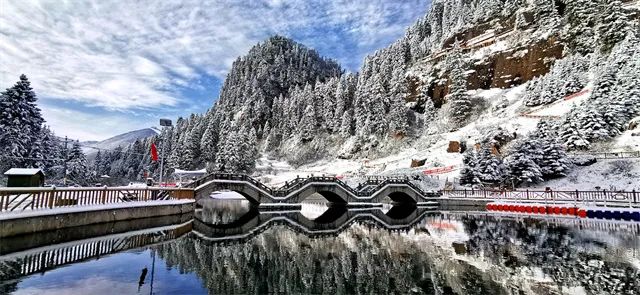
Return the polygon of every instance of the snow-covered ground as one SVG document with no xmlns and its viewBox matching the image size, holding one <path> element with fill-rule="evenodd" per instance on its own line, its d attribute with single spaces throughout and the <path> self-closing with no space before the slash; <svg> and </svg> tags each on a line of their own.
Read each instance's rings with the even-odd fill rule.
<svg viewBox="0 0 640 295">
<path fill-rule="evenodd" d="M 62 214 L 80 212 L 85 212 L 107 210 L 121 209 L 125 208 L 146 207 L 187 204 L 194 203 L 195 199 L 185 199 L 181 200 L 159 200 L 151 202 L 139 201 L 119 203 L 108 204 L 67 207 L 61 207 L 50 209 L 34 210 L 15 212 L 2 212 L 0 215 L 0 221 L 5 220 L 9 220 L 19 218 L 23 218 L 39 216 L 45 216 Z"/>
<path fill-rule="evenodd" d="M 450 141 L 466 141 L 467 147 L 471 147 L 489 132 L 499 127 L 520 137 L 534 130 L 540 119 L 522 116 L 523 108 L 521 97 L 525 89 L 525 84 L 509 89 L 470 90 L 470 94 L 485 98 L 489 105 L 488 109 L 470 124 L 458 130 L 419 138 L 410 147 L 388 156 L 376 159 L 343 159 L 323 160 L 296 168 L 282 161 L 272 160 L 262 157 L 258 162 L 259 179 L 269 185 L 279 186 L 291 179 L 313 175 L 334 175 L 342 177 L 348 184 L 350 179 L 359 178 L 366 175 L 403 175 L 415 173 L 422 174 L 426 169 L 454 166 L 452 171 L 430 175 L 442 187 L 446 181 L 452 181 L 459 176 L 462 159 L 461 153 L 448 153 L 447 148 Z M 608 173 L 612 160 L 601 160 L 594 165 L 587 167 L 577 167 L 567 177 L 546 182 L 538 185 L 538 188 L 552 187 L 556 189 L 592 189 L 598 186 L 602 188 L 633 189 L 640 190 L 640 159 L 628 159 L 634 169 L 629 174 L 615 175 Z M 590 96 L 590 86 L 584 92 L 567 100 L 562 100 L 530 113 L 541 116 L 561 116 Z M 611 151 L 640 151 L 640 138 L 630 135 L 639 130 L 625 132 L 610 144 Z M 410 168 L 411 159 L 427 159 L 424 167 Z M 437 138 L 434 143 L 433 138 Z"/>
<path fill-rule="evenodd" d="M 551 180 L 532 187 L 540 189 L 547 187 L 551 187 L 557 190 L 595 190 L 597 186 L 601 189 L 612 190 L 627 190 L 625 191 L 635 190 L 640 192 L 640 159 L 623 159 L 619 160 L 600 160 L 591 166 L 581 167 L 576 167 L 570 171 L 567 177 Z"/>
</svg>

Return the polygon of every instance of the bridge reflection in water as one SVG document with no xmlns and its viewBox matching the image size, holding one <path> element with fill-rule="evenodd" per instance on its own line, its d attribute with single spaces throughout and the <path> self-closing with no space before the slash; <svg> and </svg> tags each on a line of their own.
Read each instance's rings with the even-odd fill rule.
<svg viewBox="0 0 640 295">
<path fill-rule="evenodd" d="M 196 211 L 194 221 L 193 230 L 196 235 L 205 240 L 226 242 L 233 241 L 242 241 L 251 238 L 276 225 L 283 225 L 294 231 L 302 233 L 310 237 L 336 235 L 356 222 L 372 222 L 391 231 L 409 229 L 419 222 L 431 212 L 434 213 L 435 207 L 420 207 L 408 205 L 393 206 L 385 212 L 379 208 L 348 209 L 342 206 L 327 206 L 312 204 L 305 204 L 309 206 L 315 206 L 326 210 L 317 217 L 311 219 L 304 214 L 304 210 L 300 211 L 294 210 L 270 211 L 259 210 L 254 206 L 247 206 L 234 221 L 225 218 L 225 222 L 221 222 L 213 207 L 204 206 L 204 208 Z"/>
<path fill-rule="evenodd" d="M 328 293 L 411 293 L 433 294 L 433 290 L 452 290 L 461 294 L 473 289 L 478 294 L 510 294 L 509 287 L 501 284 L 505 279 L 516 283 L 527 279 L 517 274 L 532 270 L 541 271 L 560 286 L 584 286 L 586 293 L 603 294 L 603 290 L 633 291 L 640 287 L 637 264 L 640 258 L 640 224 L 582 219 L 509 216 L 485 212 L 445 212 L 417 206 L 392 206 L 384 208 L 351 209 L 314 204 L 300 211 L 269 211 L 259 210 L 243 201 L 206 204 L 192 216 L 161 222 L 129 222 L 133 231 L 113 233 L 114 226 L 103 228 L 79 227 L 68 233 L 74 239 L 58 239 L 56 245 L 45 245 L 37 238 L 3 240 L 0 246 L 0 292 L 17 289 L 17 284 L 27 276 L 32 279 L 57 268 L 132 250 L 151 249 L 157 252 L 163 266 L 180 269 L 180 273 L 195 273 L 211 293 L 308 293 L 323 290 Z M 491 276 L 478 269 L 471 262 L 491 265 Z"/>
</svg>

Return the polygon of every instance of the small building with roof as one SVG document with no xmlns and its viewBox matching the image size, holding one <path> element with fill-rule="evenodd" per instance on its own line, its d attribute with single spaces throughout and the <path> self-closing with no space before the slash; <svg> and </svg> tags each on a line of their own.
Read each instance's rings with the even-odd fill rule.
<svg viewBox="0 0 640 295">
<path fill-rule="evenodd" d="M 7 177 L 7 187 L 40 187 L 44 186 L 45 176 L 42 170 L 37 168 L 12 168 L 7 171 L 3 174 Z"/>
</svg>

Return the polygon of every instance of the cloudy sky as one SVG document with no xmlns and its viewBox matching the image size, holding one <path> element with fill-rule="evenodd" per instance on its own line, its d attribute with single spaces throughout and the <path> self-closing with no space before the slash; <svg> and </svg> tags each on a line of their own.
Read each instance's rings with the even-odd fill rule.
<svg viewBox="0 0 640 295">
<path fill-rule="evenodd" d="M 404 34 L 404 29 L 425 14 L 430 0 L 335 0 L 331 1 L 281 0 L 260 1 L 250 0 L 205 1 L 105 0 L 54 0 L 48 1 L 0 0 L 0 88 L 4 89 L 13 85 L 22 72 L 28 76 L 39 98 L 39 103 L 47 122 L 58 135 L 84 140 L 100 140 L 123 132 L 156 125 L 159 117 L 174 118 L 207 110 L 217 97 L 222 82 L 234 59 L 247 52 L 252 45 L 276 33 L 287 36 L 319 51 L 322 55 L 337 59 L 347 71 L 357 71 L 365 55 L 389 44 Z"/>
</svg>

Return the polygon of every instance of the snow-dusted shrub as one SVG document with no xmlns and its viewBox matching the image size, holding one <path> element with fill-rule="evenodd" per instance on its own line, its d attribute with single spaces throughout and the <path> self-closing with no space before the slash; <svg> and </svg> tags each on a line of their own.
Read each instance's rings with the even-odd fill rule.
<svg viewBox="0 0 640 295">
<path fill-rule="evenodd" d="M 577 155 L 579 156 L 574 156 L 570 159 L 572 163 L 578 166 L 589 166 L 594 164 L 598 161 L 597 160 L 594 156 L 588 155 Z"/>
<path fill-rule="evenodd" d="M 616 160 L 609 163 L 609 166 L 605 173 L 607 175 L 614 175 L 631 176 L 634 166 L 634 162 L 629 160 Z"/>
</svg>

